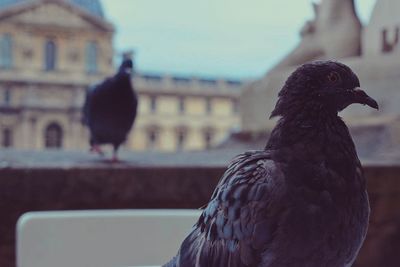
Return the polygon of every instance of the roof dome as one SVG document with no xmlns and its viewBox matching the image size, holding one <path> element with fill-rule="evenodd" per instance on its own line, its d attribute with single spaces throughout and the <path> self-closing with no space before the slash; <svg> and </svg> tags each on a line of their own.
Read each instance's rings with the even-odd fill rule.
<svg viewBox="0 0 400 267">
<path fill-rule="evenodd" d="M 63 0 L 69 2 L 94 15 L 98 17 L 104 18 L 104 14 L 102 6 L 100 0 Z M 11 6 L 14 5 L 26 2 L 33 1 L 35 0 L 0 0 L 0 9 L 6 8 Z"/>
</svg>

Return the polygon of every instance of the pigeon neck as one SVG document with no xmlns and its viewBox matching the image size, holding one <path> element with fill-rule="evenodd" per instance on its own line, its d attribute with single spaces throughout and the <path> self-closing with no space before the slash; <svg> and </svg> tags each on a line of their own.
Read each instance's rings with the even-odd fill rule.
<svg viewBox="0 0 400 267">
<path fill-rule="evenodd" d="M 337 114 L 321 112 L 308 113 L 302 112 L 289 116 L 282 117 L 273 131 L 265 149 L 279 151 L 293 151 L 291 157 L 303 159 L 303 160 L 318 161 L 326 157 L 330 157 L 333 150 L 338 155 L 345 160 L 358 160 L 356 153 L 354 144 L 352 140 L 347 127 L 340 117 Z"/>
<path fill-rule="evenodd" d="M 127 91 L 131 91 L 131 75 L 127 73 L 124 71 L 119 71 L 116 76 L 116 78 L 118 82 L 120 84 L 119 88 Z"/>
<path fill-rule="evenodd" d="M 130 74 L 123 69 L 120 69 L 117 74 L 117 76 L 121 77 L 122 78 L 129 79 L 131 77 Z"/>
</svg>

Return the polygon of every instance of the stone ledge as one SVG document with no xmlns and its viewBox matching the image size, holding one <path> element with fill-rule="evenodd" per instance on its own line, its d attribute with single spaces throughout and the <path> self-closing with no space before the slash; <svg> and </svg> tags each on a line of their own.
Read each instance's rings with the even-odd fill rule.
<svg viewBox="0 0 400 267">
<path fill-rule="evenodd" d="M 20 162 L 10 162 L 12 153 L 7 156 L 8 166 L 0 169 L 0 209 L 2 216 L 0 223 L 0 266 L 14 266 L 15 224 L 20 214 L 29 211 L 100 209 L 180 208 L 198 208 L 207 203 L 217 182 L 224 171 L 231 155 L 218 152 L 214 154 L 189 154 L 176 155 L 168 154 L 155 156 L 151 161 L 149 155 L 137 154 L 124 163 L 112 165 L 101 161 L 93 160 L 93 156 L 84 156 L 88 161 L 84 164 L 74 165 L 74 157 L 68 158 L 69 153 L 62 155 L 41 153 L 30 154 L 37 157 L 24 167 L 24 157 L 13 157 Z M 364 167 L 367 178 L 372 210 L 371 223 L 367 239 L 355 266 L 372 267 L 383 266 L 387 267 L 398 266 L 398 251 L 400 251 L 400 165 L 382 164 L 369 164 Z M 47 164 L 43 164 L 49 159 L 55 159 Z M 57 162 L 69 163 L 57 166 Z M 0 155 L 0 161 L 6 159 Z M 208 167 L 206 162 L 211 162 Z"/>
<path fill-rule="evenodd" d="M 212 150 L 205 152 L 160 153 L 154 152 L 131 152 L 123 151 L 119 152 L 121 161 L 117 163 L 110 162 L 111 152 L 103 157 L 86 152 L 80 151 L 59 151 L 55 150 L 41 151 L 24 151 L 8 149 L 2 149 L 0 152 L 0 169 L 127 169 L 141 167 L 141 168 L 164 167 L 170 167 L 175 168 L 176 166 L 185 167 L 226 167 L 229 162 L 233 157 L 241 152 L 237 149 Z"/>
</svg>

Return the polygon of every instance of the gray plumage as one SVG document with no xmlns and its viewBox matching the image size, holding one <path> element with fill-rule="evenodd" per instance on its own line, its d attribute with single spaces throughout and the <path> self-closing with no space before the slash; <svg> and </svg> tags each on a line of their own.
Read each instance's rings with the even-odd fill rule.
<svg viewBox="0 0 400 267">
<path fill-rule="evenodd" d="M 374 108 L 378 108 L 377 103 L 361 90 L 358 78 L 348 67 L 338 62 L 326 61 L 319 61 L 306 64 L 300 67 L 290 76 L 279 94 L 279 99 L 272 115 L 281 117 L 273 131 L 264 150 L 243 153 L 233 160 L 218 184 L 211 198 L 191 232 L 183 242 L 177 255 L 166 266 L 174 267 L 199 266 L 222 266 L 309 267 L 340 267 L 351 266 L 355 259 L 366 235 L 370 210 L 363 171 L 347 127 L 337 113 L 352 103 L 366 104 Z"/>
</svg>

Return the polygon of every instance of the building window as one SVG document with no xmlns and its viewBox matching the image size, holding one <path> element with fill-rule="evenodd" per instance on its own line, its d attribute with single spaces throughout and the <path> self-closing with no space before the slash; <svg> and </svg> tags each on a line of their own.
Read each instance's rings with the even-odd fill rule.
<svg viewBox="0 0 400 267">
<path fill-rule="evenodd" d="M 158 134 L 157 130 L 153 129 L 152 129 L 148 131 L 148 135 L 147 148 L 150 150 L 156 149 L 157 148 L 158 138 Z"/>
<path fill-rule="evenodd" d="M 393 51 L 396 46 L 397 44 L 398 46 L 399 40 L 400 30 L 397 26 L 390 36 L 392 38 L 389 38 L 389 36 L 388 29 L 383 29 L 382 34 L 382 52 L 384 53 L 388 53 Z"/>
<path fill-rule="evenodd" d="M 13 63 L 13 49 L 12 38 L 11 34 L 4 34 L 1 36 L 0 43 L 0 67 L 8 69 L 12 67 Z"/>
<path fill-rule="evenodd" d="M 157 110 L 157 100 L 156 96 L 151 96 L 150 99 L 150 109 L 151 113 L 155 113 Z"/>
<path fill-rule="evenodd" d="M 205 147 L 206 149 L 210 149 L 212 145 L 213 139 L 213 132 L 210 130 L 208 130 L 204 132 L 204 141 Z"/>
<path fill-rule="evenodd" d="M 45 130 L 45 147 L 47 148 L 58 149 L 62 148 L 63 138 L 63 133 L 62 129 L 60 125 L 56 123 L 52 123 L 48 125 Z"/>
<path fill-rule="evenodd" d="M 45 44 L 45 66 L 45 70 L 47 71 L 51 71 L 56 69 L 56 65 L 57 49 L 55 42 L 51 40 L 47 40 Z"/>
<path fill-rule="evenodd" d="M 8 128 L 4 129 L 3 128 L 2 135 L 3 135 L 2 142 L 2 146 L 5 147 L 12 147 L 13 145 L 13 137 L 12 130 Z"/>
<path fill-rule="evenodd" d="M 180 97 L 179 100 L 179 112 L 180 114 L 184 114 L 185 112 L 185 99 L 184 97 Z"/>
<path fill-rule="evenodd" d="M 86 48 L 86 69 L 88 73 L 97 73 L 98 71 L 98 47 L 97 42 L 93 41 L 91 41 L 87 43 Z"/>
<path fill-rule="evenodd" d="M 206 114 L 211 114 L 212 112 L 212 99 L 210 98 L 206 98 L 206 103 L 205 101 L 206 107 Z"/>
<path fill-rule="evenodd" d="M 11 103 L 11 90 L 9 89 L 5 89 L 3 92 L 3 103 L 5 106 L 9 106 Z"/>
</svg>

